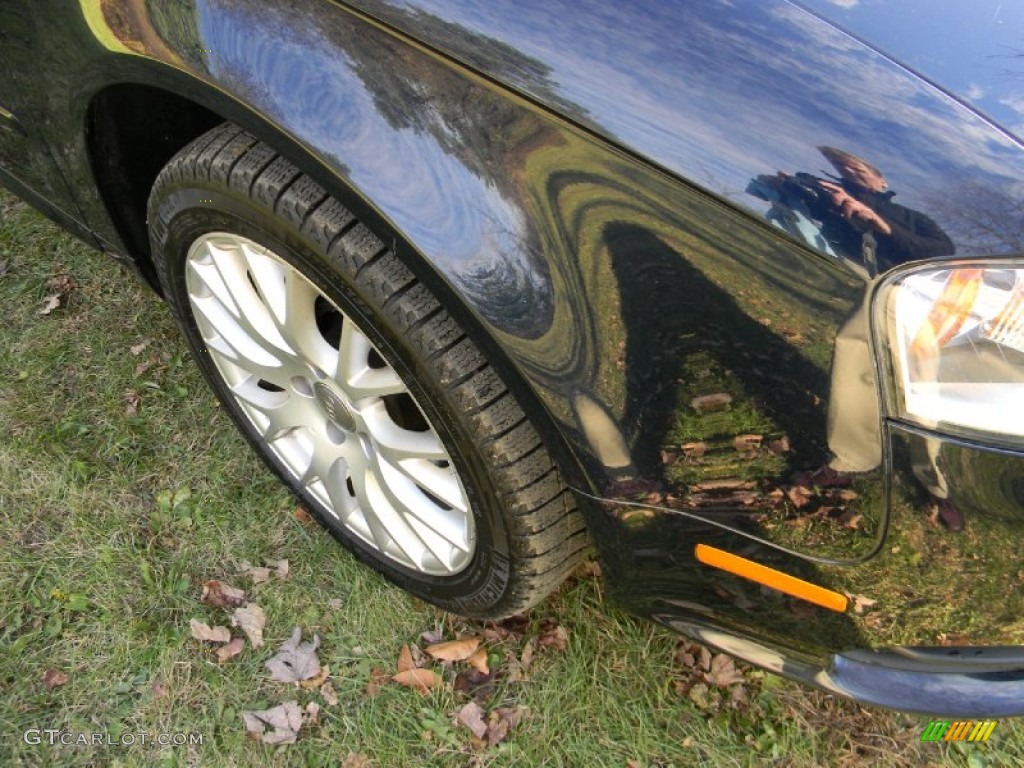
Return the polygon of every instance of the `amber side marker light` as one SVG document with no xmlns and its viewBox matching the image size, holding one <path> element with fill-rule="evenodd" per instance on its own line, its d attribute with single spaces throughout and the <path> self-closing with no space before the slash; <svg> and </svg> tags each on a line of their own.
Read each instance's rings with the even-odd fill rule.
<svg viewBox="0 0 1024 768">
<path fill-rule="evenodd" d="M 719 549 L 699 543 L 695 550 L 697 560 L 706 565 L 726 571 L 836 612 L 846 612 L 849 599 L 844 595 Z"/>
</svg>

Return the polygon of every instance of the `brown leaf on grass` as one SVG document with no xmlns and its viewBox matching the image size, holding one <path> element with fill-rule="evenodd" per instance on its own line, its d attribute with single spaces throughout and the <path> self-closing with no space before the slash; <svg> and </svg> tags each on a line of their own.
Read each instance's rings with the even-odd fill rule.
<svg viewBox="0 0 1024 768">
<path fill-rule="evenodd" d="M 415 668 L 416 666 L 413 661 L 409 646 L 407 644 L 403 644 L 400 650 L 396 672 L 400 674 Z"/>
<path fill-rule="evenodd" d="M 288 580 L 290 573 L 290 564 L 288 559 L 281 559 L 276 561 L 266 560 L 266 565 L 274 569 L 278 579 L 283 580 Z"/>
<path fill-rule="evenodd" d="M 456 720 L 470 730 L 477 739 L 483 739 L 486 735 L 488 730 L 488 726 L 484 719 L 485 714 L 482 708 L 475 702 L 471 701 L 461 708 L 456 715 Z"/>
<path fill-rule="evenodd" d="M 143 361 L 135 366 L 134 373 L 134 377 L 138 378 L 148 371 L 152 366 L 154 364 L 150 361 Z"/>
<path fill-rule="evenodd" d="M 330 681 L 326 681 L 320 687 L 320 693 L 326 705 L 331 706 L 337 706 L 339 702 L 339 698 Z"/>
<path fill-rule="evenodd" d="M 729 406 L 733 400 L 732 396 L 727 393 L 717 393 L 693 398 L 690 403 L 691 407 L 699 413 L 706 413 L 721 410 Z"/>
<path fill-rule="evenodd" d="M 236 608 L 231 617 L 232 625 L 241 628 L 255 649 L 263 646 L 263 629 L 266 623 L 266 616 L 261 607 L 254 603 L 247 603 L 243 606 Z"/>
<path fill-rule="evenodd" d="M 796 509 L 800 509 L 807 505 L 814 498 L 814 493 L 809 488 L 798 485 L 785 488 L 786 495 Z"/>
<path fill-rule="evenodd" d="M 141 399 L 137 391 L 129 390 L 124 393 L 125 411 L 125 415 L 130 417 L 137 415 L 139 407 L 141 403 Z"/>
<path fill-rule="evenodd" d="M 296 701 L 287 701 L 280 705 L 263 711 L 243 711 L 241 715 L 246 727 L 249 736 L 257 741 L 270 745 L 295 743 L 300 729 L 303 723 L 303 711 L 298 705 Z"/>
<path fill-rule="evenodd" d="M 61 296 L 56 294 L 45 296 L 41 306 L 37 313 L 38 315 L 43 316 L 49 315 L 56 309 L 60 307 L 61 303 Z"/>
<path fill-rule="evenodd" d="M 524 645 L 521 654 L 519 662 L 520 665 L 523 670 L 527 670 L 530 666 L 532 662 L 536 648 L 536 645 L 533 639 L 529 639 Z"/>
<path fill-rule="evenodd" d="M 478 648 L 468 659 L 469 664 L 475 669 L 483 674 L 489 674 L 488 655 L 486 649 L 482 648 Z"/>
<path fill-rule="evenodd" d="M 204 583 L 200 602 L 213 607 L 226 608 L 238 607 L 245 603 L 246 596 L 245 592 L 220 581 L 212 580 Z"/>
<path fill-rule="evenodd" d="M 706 453 L 708 449 L 707 443 L 700 441 L 698 442 L 692 442 L 681 445 L 681 449 L 686 457 L 692 459 L 697 459 L 703 457 Z"/>
<path fill-rule="evenodd" d="M 245 649 L 245 639 L 237 637 L 230 640 L 227 644 L 216 650 L 216 655 L 219 663 L 224 663 L 238 655 Z"/>
<path fill-rule="evenodd" d="M 278 682 L 298 682 L 315 678 L 321 674 L 321 667 L 316 652 L 321 640 L 318 635 L 313 635 L 313 640 L 305 643 L 301 642 L 302 633 L 300 628 L 295 627 L 291 636 L 286 642 L 281 645 L 276 655 L 268 660 L 265 665 L 271 671 L 271 679 Z"/>
<path fill-rule="evenodd" d="M 717 654 L 713 659 L 711 663 L 710 670 L 705 676 L 706 680 L 717 687 L 727 687 L 736 683 L 743 682 L 744 678 L 742 672 L 736 668 L 733 658 L 725 654 Z"/>
<path fill-rule="evenodd" d="M 877 600 L 871 599 L 863 595 L 847 595 L 853 602 L 853 608 L 855 613 L 859 614 L 863 614 L 865 610 L 872 607 L 877 604 Z"/>
<path fill-rule="evenodd" d="M 241 574 L 247 577 L 251 580 L 253 584 L 257 584 L 265 582 L 269 580 L 272 572 L 270 568 L 255 566 L 243 560 L 240 566 Z"/>
<path fill-rule="evenodd" d="M 492 747 L 505 739 L 511 730 L 517 726 L 522 719 L 529 711 L 527 707 L 517 706 L 515 707 L 499 708 L 491 712 L 488 722 L 487 737 L 488 745 Z"/>
<path fill-rule="evenodd" d="M 442 678 L 432 670 L 419 668 L 415 668 L 396 674 L 392 679 L 401 685 L 417 690 L 423 695 L 427 695 L 431 689 L 438 687 L 443 683 Z"/>
<path fill-rule="evenodd" d="M 359 753 L 355 753 L 349 752 L 343 761 L 342 760 L 341 768 L 369 768 L 372 764 L 370 760 L 366 755 Z"/>
<path fill-rule="evenodd" d="M 48 668 L 43 672 L 42 681 L 47 690 L 53 690 L 66 684 L 69 682 L 69 676 L 59 670 L 52 668 Z"/>
<path fill-rule="evenodd" d="M 421 641 L 429 645 L 435 645 L 442 642 L 444 633 L 440 627 L 436 629 L 422 632 L 420 636 Z"/>
<path fill-rule="evenodd" d="M 463 693 L 478 701 L 484 701 L 490 697 L 494 691 L 495 685 L 495 676 L 494 671 L 485 674 L 474 668 L 470 668 L 462 671 L 457 675 L 453 686 L 454 692 Z M 515 682 L 509 674 L 505 679 L 510 682 Z"/>
<path fill-rule="evenodd" d="M 742 434 L 735 437 L 733 443 L 735 450 L 741 453 L 755 452 L 760 449 L 763 441 L 763 436 L 756 434 Z"/>
<path fill-rule="evenodd" d="M 838 493 L 839 498 L 844 501 L 851 501 L 855 500 L 859 498 L 859 494 L 855 491 L 848 489 L 841 489 Z"/>
<path fill-rule="evenodd" d="M 538 639 L 539 645 L 544 648 L 552 648 L 558 650 L 563 651 L 567 648 L 569 637 L 569 632 L 561 625 L 551 619 L 546 619 L 541 622 L 540 633 Z"/>
<path fill-rule="evenodd" d="M 330 671 L 329 666 L 324 665 L 316 676 L 305 680 L 300 681 L 300 686 L 305 689 L 310 690 L 318 688 L 324 684 L 330 678 Z"/>
<path fill-rule="evenodd" d="M 860 527 L 863 519 L 862 515 L 851 510 L 846 510 L 839 516 L 839 521 L 846 527 L 857 531 Z"/>
<path fill-rule="evenodd" d="M 296 507 L 293 513 L 293 515 L 298 522 L 302 524 L 312 524 L 314 521 L 312 516 L 302 507 Z"/>
<path fill-rule="evenodd" d="M 141 354 L 148 346 L 150 342 L 149 340 L 144 340 L 140 342 L 131 346 L 129 350 L 132 356 L 137 356 Z"/>
<path fill-rule="evenodd" d="M 437 660 L 452 662 L 464 661 L 470 658 L 480 646 L 481 637 L 474 636 L 428 646 L 425 650 L 431 657 Z"/>
<path fill-rule="evenodd" d="M 370 678 L 367 683 L 366 690 L 366 695 L 371 698 L 376 697 L 380 692 L 382 685 L 391 679 L 391 675 L 384 669 L 379 667 L 375 667 L 371 669 Z"/>
<path fill-rule="evenodd" d="M 306 717 L 306 722 L 309 724 L 317 724 L 319 720 L 320 705 L 313 701 L 309 701 L 304 710 Z"/>
<path fill-rule="evenodd" d="M 230 631 L 227 627 L 219 626 L 211 627 L 204 622 L 194 619 L 190 619 L 190 623 L 191 634 L 194 639 L 204 642 L 228 643 L 231 639 Z"/>
</svg>

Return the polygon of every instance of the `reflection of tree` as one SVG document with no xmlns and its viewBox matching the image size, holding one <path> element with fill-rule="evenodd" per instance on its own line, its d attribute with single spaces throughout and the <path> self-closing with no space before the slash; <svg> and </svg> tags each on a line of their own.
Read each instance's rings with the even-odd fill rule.
<svg viewBox="0 0 1024 768">
<path fill-rule="evenodd" d="M 173 46 L 181 58 L 190 65 L 196 67 L 203 67 L 207 58 L 200 39 L 196 18 L 195 0 L 179 0 L 175 3 L 157 2 L 153 0 L 145 0 L 146 13 L 153 28 L 157 30 L 161 38 Z"/>
<path fill-rule="evenodd" d="M 363 0 L 360 5 L 370 8 L 376 16 L 430 43 L 450 56 L 492 76 L 497 80 L 529 91 L 543 103 L 559 112 L 586 117 L 580 107 L 564 99 L 558 92 L 558 87 L 552 78 L 552 70 L 548 65 L 499 40 L 473 31 L 461 25 L 417 9 L 402 9 L 372 0 Z"/>
<path fill-rule="evenodd" d="M 295 115 L 280 115 L 289 95 L 305 100 L 299 110 L 326 109 L 332 122 L 345 119 L 366 120 L 367 115 L 345 114 L 344 106 L 331 106 L 330 91 L 300 89 L 281 98 L 285 78 L 300 84 L 303 72 L 319 60 L 343 60 L 362 83 L 378 114 L 394 131 L 409 131 L 431 138 L 443 152 L 454 158 L 486 188 L 495 191 L 515 223 L 514 231 L 481 232 L 481 253 L 468 259 L 465 273 L 451 275 L 467 287 L 485 318 L 513 334 L 532 339 L 548 330 L 552 316 L 550 278 L 532 216 L 520 214 L 526 194 L 525 170 L 527 158 L 538 148 L 560 141 L 560 133 L 530 110 L 458 68 L 439 61 L 394 35 L 384 33 L 344 12 L 325 14 L 318 5 L 303 0 L 273 7 L 241 0 L 211 0 L 210 5 L 237 15 L 253 39 L 247 54 L 258 67 L 229 68 L 218 76 L 249 101 L 286 120 Z M 510 77 L 525 78 L 554 94 L 546 66 L 508 46 L 422 12 L 393 11 L 392 20 L 434 36 L 456 54 L 471 51 L 489 61 L 489 70 Z M 496 206 L 484 200 L 453 199 L 448 212 L 472 228 L 493 215 Z M 308 58 L 289 60 L 297 49 L 311 52 Z M 283 54 L 282 42 L 293 48 Z M 389 200 L 373 201 L 387 208 Z"/>
<path fill-rule="evenodd" d="M 949 195 L 935 196 L 929 203 L 929 207 L 940 218 L 956 244 L 959 255 L 1024 252 L 1024 200 L 1010 188 L 997 189 L 992 186 L 975 183 L 966 183 L 958 186 Z"/>
</svg>

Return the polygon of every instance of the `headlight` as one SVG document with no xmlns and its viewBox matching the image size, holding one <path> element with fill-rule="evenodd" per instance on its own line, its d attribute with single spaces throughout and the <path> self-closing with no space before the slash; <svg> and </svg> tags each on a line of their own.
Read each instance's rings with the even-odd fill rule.
<svg viewBox="0 0 1024 768">
<path fill-rule="evenodd" d="M 960 265 L 955 267 L 929 268 L 898 275 L 881 288 L 876 305 L 876 326 L 889 353 L 894 381 L 890 396 L 890 414 L 932 429 L 939 426 L 1012 438 L 1024 438 L 1024 266 Z"/>
</svg>

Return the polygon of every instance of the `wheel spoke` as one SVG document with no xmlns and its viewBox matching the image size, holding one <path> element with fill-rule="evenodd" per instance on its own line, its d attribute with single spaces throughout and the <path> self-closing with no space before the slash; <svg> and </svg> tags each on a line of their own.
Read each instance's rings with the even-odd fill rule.
<svg viewBox="0 0 1024 768">
<path fill-rule="evenodd" d="M 362 513 L 375 541 L 383 548 L 382 541 L 394 543 L 404 555 L 404 559 L 414 567 L 419 567 L 422 559 L 422 542 L 413 530 L 409 527 L 395 508 L 390 504 L 377 475 L 367 466 L 364 472 L 352 474 L 353 483 Z"/>
<path fill-rule="evenodd" d="M 444 508 L 431 499 L 407 476 L 382 463 L 377 467 L 381 480 L 381 486 L 391 506 L 403 515 L 408 523 L 418 522 L 431 531 L 433 535 L 445 541 L 446 553 L 444 557 L 438 556 L 443 562 L 452 546 L 465 551 L 469 546 L 465 528 L 465 514 L 457 510 Z"/>
<path fill-rule="evenodd" d="M 336 368 L 333 376 L 354 402 L 369 397 L 382 397 L 406 392 L 407 388 L 398 375 L 389 365 L 374 368 L 370 364 L 370 359 L 374 349 L 368 338 L 355 327 L 354 323 L 347 319 L 343 323 Z"/>
<path fill-rule="evenodd" d="M 433 462 L 425 459 L 406 459 L 399 461 L 395 467 L 409 478 L 416 484 L 447 505 L 463 513 L 468 512 L 468 504 L 460 484 L 451 468 L 439 466 Z"/>
</svg>

